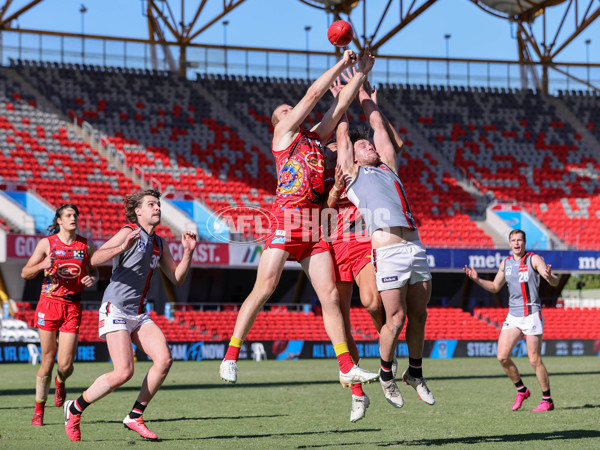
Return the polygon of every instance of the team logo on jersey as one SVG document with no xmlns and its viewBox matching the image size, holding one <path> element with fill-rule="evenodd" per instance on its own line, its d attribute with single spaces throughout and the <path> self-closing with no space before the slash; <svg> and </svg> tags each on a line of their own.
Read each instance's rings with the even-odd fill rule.
<svg viewBox="0 0 600 450">
<path fill-rule="evenodd" d="M 398 280 L 398 276 L 392 276 L 388 277 L 384 277 L 382 278 L 382 282 L 385 283 L 396 281 Z"/>
<path fill-rule="evenodd" d="M 73 279 L 78 277 L 81 273 L 81 268 L 79 265 L 72 263 L 65 263 L 58 266 L 57 274 L 62 278 L 69 279 Z"/>
<path fill-rule="evenodd" d="M 73 253 L 73 258 L 76 259 L 83 260 L 85 255 L 85 252 L 82 250 L 75 250 Z"/>
<path fill-rule="evenodd" d="M 506 275 L 509 276 L 512 274 L 512 268 L 511 266 L 507 266 L 506 269 Z"/>
<path fill-rule="evenodd" d="M 320 173 L 324 173 L 324 159 L 321 153 L 317 152 L 312 152 L 305 155 L 305 161 L 310 168 Z"/>
<path fill-rule="evenodd" d="M 54 254 L 57 256 L 64 256 L 66 255 L 66 251 L 64 250 L 55 250 Z"/>
<path fill-rule="evenodd" d="M 145 252 L 146 248 L 146 242 L 145 242 L 140 239 L 139 239 L 136 248 L 137 246 L 138 251 L 143 252 Z"/>
</svg>

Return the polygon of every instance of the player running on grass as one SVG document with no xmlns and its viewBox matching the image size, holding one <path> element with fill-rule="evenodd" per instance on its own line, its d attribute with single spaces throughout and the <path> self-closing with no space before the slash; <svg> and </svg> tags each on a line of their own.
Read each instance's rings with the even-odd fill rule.
<svg viewBox="0 0 600 450">
<path fill-rule="evenodd" d="M 56 211 L 52 224 L 48 228 L 49 236 L 39 241 L 34 252 L 23 269 L 21 276 L 27 280 L 35 278 L 40 271 L 44 271 L 44 278 L 39 301 L 35 312 L 36 326 L 39 330 L 42 357 L 36 380 L 36 392 L 35 409 L 31 424 L 35 426 L 43 426 L 44 410 L 50 387 L 52 370 L 56 359 L 58 364 L 57 375 L 55 379 L 55 403 L 57 407 L 63 406 L 66 396 L 65 382 L 73 374 L 73 363 L 77 349 L 79 329 L 82 317 L 80 301 L 82 291 L 96 283 L 98 279 L 98 270 L 89 263 L 94 251 L 93 242 L 76 234 L 80 212 L 74 203 L 62 204 Z M 58 336 L 58 358 L 57 355 L 57 334 Z"/>
<path fill-rule="evenodd" d="M 338 162 L 343 173 L 348 197 L 361 212 L 371 237 L 372 253 L 372 262 L 375 272 L 377 286 L 385 309 L 385 322 L 380 332 L 380 354 L 381 358 L 380 379 L 386 400 L 395 407 L 402 408 L 404 401 L 396 383 L 392 368 L 398 337 L 407 319 L 406 339 L 409 351 L 409 368 L 402 374 L 402 379 L 417 391 L 420 398 L 431 406 L 436 402 L 422 374 L 422 358 L 427 308 L 431 293 L 431 278 L 425 250 L 422 244 L 400 179 L 397 173 L 396 152 L 384 119 L 377 105 L 363 88 L 358 94 L 358 99 L 373 130 L 373 144 L 364 136 L 357 134 L 350 138 L 347 120 L 342 120 L 337 128 Z"/>
<path fill-rule="evenodd" d="M 504 370 L 517 389 L 516 399 L 512 407 L 513 411 L 520 409 L 524 400 L 529 398 L 530 392 L 523 383 L 518 370 L 510 356 L 515 345 L 525 335 L 528 356 L 542 390 L 542 401 L 533 411 L 547 411 L 555 409 L 550 392 L 549 376 L 541 355 L 544 321 L 542 314 L 539 292 L 540 275 L 552 286 L 557 286 L 560 280 L 551 271 L 551 266 L 546 264 L 541 256 L 525 251 L 526 237 L 522 230 L 515 229 L 509 233 L 509 242 L 513 254 L 503 260 L 493 281 L 481 279 L 474 268 L 465 266 L 464 270 L 469 278 L 489 292 L 496 293 L 507 283 L 509 292 L 509 311 L 499 336 L 497 348 L 497 357 Z"/>
<path fill-rule="evenodd" d="M 272 116 L 274 130 L 272 148 L 277 165 L 278 183 L 273 213 L 277 220 L 273 221 L 271 238 L 267 241 L 259 264 L 255 286 L 244 302 L 239 312 L 229 346 L 220 368 L 220 378 L 234 384 L 237 380 L 237 365 L 240 349 L 259 311 L 274 291 L 279 281 L 286 260 L 291 257 L 299 261 L 311 282 L 322 305 L 324 325 L 338 359 L 340 382 L 344 385 L 374 381 L 378 375 L 363 370 L 354 364 L 348 349 L 338 293 L 335 287 L 334 275 L 329 244 L 320 237 L 320 214 L 324 185 L 323 152 L 322 144 L 331 136 L 338 121 L 353 99 L 373 65 L 374 57 L 367 51 L 357 56 L 353 51 L 347 50 L 341 59 L 314 82 L 305 95 L 294 107 L 286 104 L 277 107 Z M 303 122 L 340 73 L 358 62 L 358 70 L 352 79 L 334 100 L 333 104 L 320 122 L 309 131 L 302 131 Z"/>
<path fill-rule="evenodd" d="M 123 420 L 124 426 L 148 439 L 157 439 L 157 435 L 148 429 L 144 423 L 143 412 L 166 378 L 172 363 L 172 359 L 164 334 L 145 312 L 146 296 L 154 270 L 159 267 L 173 284 L 181 286 L 188 272 L 196 244 L 196 234 L 187 231 L 182 235 L 183 255 L 180 264 L 175 263 L 168 247 L 154 231 L 161 221 L 160 194 L 157 190 L 147 190 L 126 196 L 125 203 L 126 218 L 132 223 L 127 224 L 95 253 L 92 259 L 92 264 L 101 264 L 113 259 L 113 271 L 110 282 L 105 291 L 99 314 L 99 336 L 106 341 L 114 370 L 102 375 L 74 401 L 67 401 L 64 406 L 66 435 L 73 441 L 81 441 L 80 424 L 82 412 L 91 404 L 101 399 L 129 380 L 134 374 L 134 355 L 132 343 L 149 356 L 153 363 L 142 384 L 141 390 L 130 413 Z"/>
</svg>

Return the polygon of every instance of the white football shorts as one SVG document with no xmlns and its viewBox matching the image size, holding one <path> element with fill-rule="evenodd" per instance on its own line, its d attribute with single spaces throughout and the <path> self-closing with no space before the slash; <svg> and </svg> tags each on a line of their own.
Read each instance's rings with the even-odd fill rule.
<svg viewBox="0 0 600 450">
<path fill-rule="evenodd" d="M 154 323 L 146 313 L 138 315 L 132 315 L 124 312 L 117 308 L 114 304 L 108 302 L 102 304 L 99 311 L 99 337 L 104 340 L 107 333 L 120 330 L 126 330 L 130 335 L 138 328 L 147 323 Z"/>
<path fill-rule="evenodd" d="M 506 318 L 502 327 L 502 330 L 517 328 L 525 335 L 543 335 L 544 321 L 541 311 L 537 312 L 523 317 L 514 316 L 509 313 Z"/>
<path fill-rule="evenodd" d="M 412 242 L 404 241 L 401 243 L 387 246 L 372 250 L 372 256 L 371 260 L 375 270 L 377 286 L 379 291 L 402 288 L 406 283 L 413 284 L 429 280 L 432 278 L 427 259 L 426 251 L 420 241 Z"/>
</svg>

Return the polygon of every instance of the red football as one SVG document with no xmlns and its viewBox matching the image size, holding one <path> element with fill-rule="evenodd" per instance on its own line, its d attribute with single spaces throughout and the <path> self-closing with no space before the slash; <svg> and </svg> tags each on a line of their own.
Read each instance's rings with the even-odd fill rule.
<svg viewBox="0 0 600 450">
<path fill-rule="evenodd" d="M 340 47 L 344 47 L 348 45 L 352 40 L 354 35 L 353 30 L 350 24 L 343 20 L 339 20 L 332 23 L 328 29 L 328 38 L 331 43 L 335 46 Z"/>
</svg>

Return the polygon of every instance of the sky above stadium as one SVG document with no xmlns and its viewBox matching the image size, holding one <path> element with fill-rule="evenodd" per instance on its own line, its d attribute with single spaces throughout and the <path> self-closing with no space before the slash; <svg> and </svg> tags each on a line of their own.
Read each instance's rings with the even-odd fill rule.
<svg viewBox="0 0 600 450">
<path fill-rule="evenodd" d="M 413 56 L 445 57 L 448 48 L 449 57 L 517 60 L 517 49 L 514 26 L 506 21 L 486 13 L 467 0 L 440 0 L 379 49 L 381 54 Z M 312 27 L 308 34 L 308 46 L 310 50 L 330 51 L 332 47 L 327 40 L 326 31 L 331 19 L 324 12 L 308 6 L 297 0 L 247 0 L 224 18 L 230 22 L 226 29 L 220 20 L 194 40 L 198 43 L 223 45 L 225 37 L 228 45 L 266 47 L 305 50 L 307 46 L 306 26 Z M 138 0 L 46 0 L 21 16 L 17 24 L 23 28 L 54 30 L 77 33 L 98 34 L 143 38 L 148 36 L 146 20 L 144 14 L 145 2 Z M 569 45 L 556 60 L 560 62 L 586 62 L 586 39 L 592 39 L 588 49 L 590 62 L 600 62 L 600 21 L 597 20 Z M 222 1 L 208 0 L 207 11 L 199 18 L 205 22 L 214 17 L 217 10 L 222 7 Z M 395 7 L 376 39 L 381 38 L 392 26 L 392 20 L 398 20 L 398 0 L 392 3 Z M 372 23 L 368 30 L 372 31 L 380 16 L 380 11 L 367 13 L 367 22 Z M 381 10 L 387 5 L 387 0 L 370 0 L 368 4 L 371 8 Z M 356 26 L 362 24 L 362 7 L 351 15 Z M 556 7 L 556 14 L 548 21 L 557 23 L 563 7 Z M 190 21 L 194 11 L 190 8 L 186 15 Z M 88 10 L 84 15 L 79 12 L 82 5 Z M 179 7 L 180 1 L 172 1 L 172 6 Z M 539 20 L 534 26 L 539 29 L 542 25 Z M 448 41 L 443 37 L 447 34 L 452 35 Z M 363 34 L 360 25 L 357 33 Z"/>
</svg>

